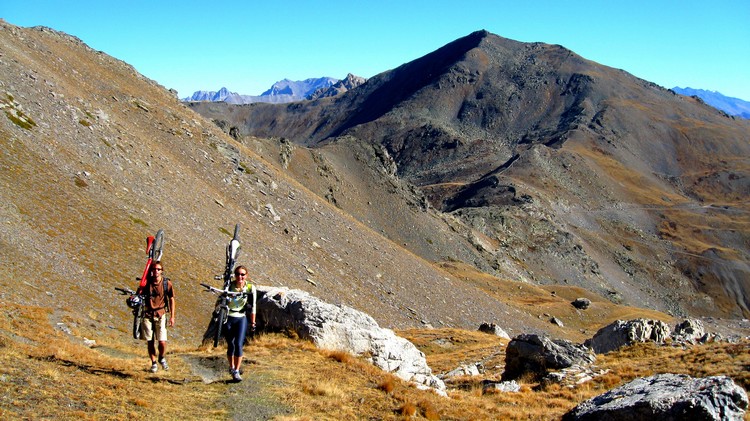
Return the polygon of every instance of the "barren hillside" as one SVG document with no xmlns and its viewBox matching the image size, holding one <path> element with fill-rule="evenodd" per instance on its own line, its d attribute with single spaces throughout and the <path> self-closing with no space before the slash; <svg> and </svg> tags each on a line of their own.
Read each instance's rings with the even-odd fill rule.
<svg viewBox="0 0 750 421">
<path fill-rule="evenodd" d="M 305 289 L 330 301 L 365 309 L 386 326 L 395 327 L 417 326 L 426 323 L 473 327 L 485 319 L 503 319 L 514 311 L 480 290 L 467 285 L 363 225 L 262 160 L 257 155 L 184 106 L 169 91 L 135 72 L 129 65 L 90 49 L 77 39 L 45 28 L 24 29 L 2 24 L 3 123 L 2 129 L 2 197 L 4 221 L 0 238 L 2 249 L 2 299 L 22 303 L 84 311 L 108 324 L 126 318 L 126 309 L 114 294 L 113 286 L 132 286 L 142 269 L 144 238 L 162 227 L 166 233 L 165 267 L 175 281 L 183 311 L 180 335 L 197 336 L 206 321 L 212 301 L 200 293 L 198 285 L 222 270 L 226 239 L 235 223 L 241 223 L 243 246 L 240 261 L 249 267 L 257 283 Z M 456 296 L 465 297 L 471 305 L 454 305 Z"/>
<path fill-rule="evenodd" d="M 265 104 L 238 106 L 216 103 L 194 103 L 191 107 L 231 132 L 240 142 L 250 145 L 332 203 L 428 261 L 459 260 L 495 276 L 548 285 L 576 285 L 608 298 L 612 302 L 647 307 L 677 315 L 739 317 L 750 316 L 750 267 L 748 194 L 750 190 L 750 122 L 730 117 L 706 105 L 617 70 L 587 60 L 558 45 L 520 43 L 479 31 L 393 70 L 375 76 L 361 86 L 335 98 L 273 106 Z"/>
<path fill-rule="evenodd" d="M 129 419 L 158 415 L 172 419 L 283 419 L 400 418 L 410 410 L 427 418 L 465 419 L 468 413 L 487 419 L 547 419 L 560 416 L 580 401 L 639 375 L 670 370 L 672 362 L 680 360 L 678 371 L 694 375 L 729 374 L 747 388 L 746 345 L 711 344 L 706 350 L 646 349 L 646 357 L 620 363 L 615 355 L 603 360 L 602 367 L 613 372 L 574 392 L 525 388 L 513 396 L 479 394 L 481 378 L 459 381 L 448 399 L 415 388 L 349 355 L 316 349 L 297 339 L 265 334 L 247 346 L 246 380 L 239 384 L 227 384 L 224 349 L 198 349 L 214 301 L 198 287 L 223 269 L 224 247 L 236 222 L 242 224 L 240 263 L 248 266 L 256 283 L 302 289 L 328 301 L 357 308 L 373 316 L 383 327 L 396 328 L 424 351 L 436 374 L 479 359 L 489 364 L 484 378 L 500 378 L 505 339 L 475 332 L 479 322 L 495 322 L 511 334 L 547 332 L 553 337 L 581 341 L 612 320 L 645 317 L 673 321 L 670 315 L 640 306 L 617 305 L 610 297 L 573 285 L 537 285 L 531 273 L 534 243 L 523 243 L 532 237 L 507 237 L 503 243 L 479 225 L 479 217 L 444 211 L 420 185 L 401 172 L 389 149 L 353 136 L 339 137 L 320 148 L 309 149 L 284 141 L 247 136 L 236 139 L 177 100 L 174 93 L 137 73 L 131 66 L 86 46 L 80 39 L 48 28 L 20 28 L 0 20 L 0 371 L 0 418 Z M 130 336 L 131 315 L 114 286 L 134 287 L 144 265 L 144 239 L 161 227 L 167 233 L 163 265 L 176 286 L 178 324 L 170 330 L 170 371 L 147 372 L 145 345 Z M 548 216 L 534 207 L 504 209 L 503 217 L 512 227 L 525 226 L 531 214 L 541 222 Z M 705 319 L 709 331 L 747 336 L 748 327 L 729 320 Z M 519 254 L 493 260 L 487 258 L 488 249 L 517 247 Z M 570 305 L 578 296 L 591 299 L 591 307 L 583 312 Z M 144 399 L 144 389 L 165 399 Z"/>
</svg>

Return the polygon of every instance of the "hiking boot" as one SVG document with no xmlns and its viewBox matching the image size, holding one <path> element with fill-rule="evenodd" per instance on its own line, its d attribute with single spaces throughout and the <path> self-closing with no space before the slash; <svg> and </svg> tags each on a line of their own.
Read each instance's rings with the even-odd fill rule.
<svg viewBox="0 0 750 421">
<path fill-rule="evenodd" d="M 242 378 L 239 371 L 238 370 L 234 370 L 232 374 L 233 379 L 235 382 L 239 382 L 242 381 Z"/>
<path fill-rule="evenodd" d="M 169 368 L 168 364 L 165 358 L 162 358 L 159 362 L 164 370 L 168 370 Z"/>
<path fill-rule="evenodd" d="M 158 369 L 158 366 L 156 362 L 153 362 L 151 366 L 150 370 L 152 373 L 156 373 Z"/>
</svg>

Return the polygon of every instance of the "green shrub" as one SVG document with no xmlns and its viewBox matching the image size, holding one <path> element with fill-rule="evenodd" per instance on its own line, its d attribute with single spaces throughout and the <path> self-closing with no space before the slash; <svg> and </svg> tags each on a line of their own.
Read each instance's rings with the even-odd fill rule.
<svg viewBox="0 0 750 421">
<path fill-rule="evenodd" d="M 15 110 L 15 115 L 9 110 L 5 110 L 6 115 L 13 123 L 22 128 L 27 130 L 31 130 L 36 124 L 31 118 L 27 116 L 19 110 Z"/>
</svg>

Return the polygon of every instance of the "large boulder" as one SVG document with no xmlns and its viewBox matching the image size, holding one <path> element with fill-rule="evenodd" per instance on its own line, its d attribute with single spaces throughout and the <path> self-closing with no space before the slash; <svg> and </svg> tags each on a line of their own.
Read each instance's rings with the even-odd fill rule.
<svg viewBox="0 0 750 421">
<path fill-rule="evenodd" d="M 356 355 L 365 356 L 376 366 L 406 380 L 444 392 L 445 388 L 443 381 L 433 375 L 424 355 L 409 341 L 396 335 L 392 330 L 380 327 L 374 319 L 367 314 L 346 306 L 327 303 L 303 291 L 285 288 L 258 287 L 258 317 L 265 330 L 293 330 L 300 338 L 312 341 L 315 345 L 323 349 L 343 351 Z"/>
<path fill-rule="evenodd" d="M 675 341 L 691 343 L 693 344 L 701 342 L 705 342 L 707 335 L 702 321 L 698 319 L 687 319 L 676 325 L 672 336 Z"/>
<path fill-rule="evenodd" d="M 642 420 L 679 420 L 692 421 L 715 420 L 743 420 L 748 404 L 748 398 L 745 390 L 738 386 L 729 377 L 721 376 L 702 378 L 692 378 L 686 375 L 668 374 L 661 374 L 645 378 L 640 378 L 582 403 L 563 416 L 563 421 L 579 421 L 600 420 L 619 421 Z"/>
<path fill-rule="evenodd" d="M 641 319 L 636 319 L 628 321 L 618 320 L 602 328 L 590 339 L 585 342 L 585 345 L 593 350 L 597 353 L 601 354 L 616 350 L 622 347 L 634 344 L 640 342 L 652 341 L 658 343 L 663 343 L 666 339 L 670 337 L 671 329 L 667 324 L 659 320 Z"/>
<path fill-rule="evenodd" d="M 538 377 L 543 376 L 552 370 L 558 370 L 578 365 L 586 365 L 595 362 L 595 356 L 584 346 L 564 340 L 553 340 L 547 337 L 533 334 L 523 334 L 512 339 L 506 350 L 505 369 L 502 376 L 502 380 L 512 380 L 517 379 L 526 373 L 530 373 Z"/>
</svg>

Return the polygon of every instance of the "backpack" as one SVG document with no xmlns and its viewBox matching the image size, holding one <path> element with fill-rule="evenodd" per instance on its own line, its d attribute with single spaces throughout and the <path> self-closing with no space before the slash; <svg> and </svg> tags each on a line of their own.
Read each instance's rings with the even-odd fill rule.
<svg viewBox="0 0 750 421">
<path fill-rule="evenodd" d="M 167 313 L 171 313 L 170 302 L 168 294 L 168 286 L 169 278 L 165 277 L 163 279 L 163 286 L 164 296 L 165 308 Z"/>
</svg>

